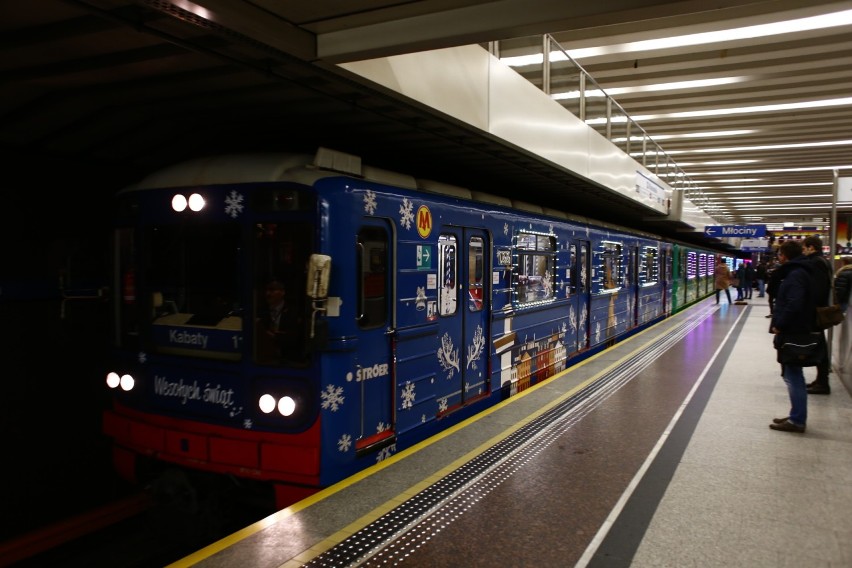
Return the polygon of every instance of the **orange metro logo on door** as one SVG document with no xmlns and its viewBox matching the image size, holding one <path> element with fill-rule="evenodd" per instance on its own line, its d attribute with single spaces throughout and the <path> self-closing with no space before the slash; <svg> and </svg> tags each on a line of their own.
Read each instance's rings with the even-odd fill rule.
<svg viewBox="0 0 852 568">
<path fill-rule="evenodd" d="M 422 238 L 426 238 L 431 234 L 432 226 L 432 218 L 431 213 L 428 207 L 423 205 L 418 208 L 416 217 L 417 229 L 419 234 Z"/>
</svg>

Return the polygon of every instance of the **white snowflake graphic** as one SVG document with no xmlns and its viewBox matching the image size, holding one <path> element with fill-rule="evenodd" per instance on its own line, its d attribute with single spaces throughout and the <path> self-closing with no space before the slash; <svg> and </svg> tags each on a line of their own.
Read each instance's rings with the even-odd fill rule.
<svg viewBox="0 0 852 568">
<path fill-rule="evenodd" d="M 414 385 L 410 381 L 406 381 L 406 383 L 401 393 L 402 405 L 402 409 L 408 409 L 413 407 L 413 403 L 415 399 L 416 395 Z"/>
<path fill-rule="evenodd" d="M 438 400 L 438 408 L 439 412 L 442 412 L 447 410 L 448 406 L 448 397 L 443 397 L 439 399 Z"/>
<path fill-rule="evenodd" d="M 347 452 L 352 444 L 352 437 L 348 434 L 343 434 L 340 438 L 337 443 L 338 449 L 341 452 Z"/>
<path fill-rule="evenodd" d="M 400 226 L 410 229 L 412 225 L 414 219 L 413 208 L 413 204 L 408 198 L 404 198 L 399 210 L 400 216 Z"/>
<path fill-rule="evenodd" d="M 447 378 L 448 379 L 452 378 L 454 371 L 459 371 L 460 369 L 458 350 L 454 348 L 452 340 L 449 333 L 445 333 L 441 341 L 442 345 L 437 351 L 437 356 L 442 367 L 445 371 L 449 371 Z"/>
<path fill-rule="evenodd" d="M 508 223 L 504 223 L 503 231 L 504 235 L 508 235 L 509 231 L 509 225 Z"/>
<path fill-rule="evenodd" d="M 252 429 L 253 427 L 253 421 L 250 419 L 244 419 L 243 423 L 243 427 L 246 429 Z"/>
<path fill-rule="evenodd" d="M 383 422 L 379 422 L 377 426 L 377 428 L 376 432 L 379 433 L 383 432 L 389 429 L 390 425 Z"/>
<path fill-rule="evenodd" d="M 376 194 L 373 190 L 367 190 L 364 195 L 364 210 L 369 214 L 374 214 L 377 207 Z"/>
<path fill-rule="evenodd" d="M 380 450 L 378 454 L 376 459 L 377 463 L 385 460 L 389 458 L 394 454 L 395 450 L 395 444 L 393 444 Z"/>
<path fill-rule="evenodd" d="M 225 213 L 229 215 L 233 218 L 236 218 L 244 209 L 243 200 L 244 202 L 244 196 L 233 189 L 225 199 Z"/>
<path fill-rule="evenodd" d="M 323 409 L 329 409 L 333 412 L 337 411 L 343 403 L 345 398 L 343 395 L 343 388 L 332 385 L 327 385 L 326 389 L 321 392 L 322 401 L 321 405 Z"/>
<path fill-rule="evenodd" d="M 472 339 L 472 344 L 467 347 L 467 367 L 475 370 L 478 368 L 477 363 L 481 356 L 485 345 L 485 339 L 483 335 L 483 330 L 481 325 L 477 325 L 474 335 Z"/>
</svg>

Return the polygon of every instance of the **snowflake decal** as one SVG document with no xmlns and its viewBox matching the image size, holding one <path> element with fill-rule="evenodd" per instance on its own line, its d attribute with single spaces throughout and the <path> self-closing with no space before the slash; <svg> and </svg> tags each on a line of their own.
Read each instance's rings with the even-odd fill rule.
<svg viewBox="0 0 852 568">
<path fill-rule="evenodd" d="M 412 225 L 414 219 L 413 208 L 413 204 L 408 198 L 404 198 L 399 210 L 400 216 L 400 226 L 410 229 Z"/>
<path fill-rule="evenodd" d="M 452 378 L 454 371 L 459 371 L 460 367 L 458 349 L 454 349 L 453 343 L 449 333 L 445 333 L 441 341 L 442 345 L 437 351 L 437 356 L 442 367 L 445 371 L 449 371 L 447 378 L 448 379 Z"/>
<path fill-rule="evenodd" d="M 601 330 L 601 325 L 599 321 L 595 323 L 593 336 L 596 343 L 600 342 Z"/>
<path fill-rule="evenodd" d="M 235 218 L 244 211 L 243 200 L 244 202 L 244 196 L 233 189 L 225 199 L 225 213 L 229 215 L 233 218 Z"/>
<path fill-rule="evenodd" d="M 509 225 L 508 223 L 504 223 L 503 231 L 504 235 L 508 235 L 509 231 Z"/>
<path fill-rule="evenodd" d="M 343 434 L 340 438 L 337 443 L 338 449 L 341 452 L 347 452 L 352 444 L 352 437 L 348 434 Z"/>
<path fill-rule="evenodd" d="M 243 427 L 246 429 L 252 429 L 253 427 L 253 421 L 250 419 L 245 419 L 243 422 Z"/>
<path fill-rule="evenodd" d="M 322 401 L 321 405 L 323 409 L 329 409 L 333 412 L 337 411 L 343 403 L 345 398 L 343 395 L 343 388 L 332 385 L 328 385 L 325 390 L 321 392 Z"/>
<path fill-rule="evenodd" d="M 570 324 L 571 331 L 576 331 L 578 328 L 577 316 L 573 306 L 571 306 L 569 310 L 568 320 L 568 324 Z"/>
<path fill-rule="evenodd" d="M 482 354 L 485 343 L 485 339 L 483 335 L 482 325 L 477 325 L 474 335 L 472 339 L 472 344 L 467 346 L 467 358 L 468 360 L 467 367 L 475 370 L 478 368 L 477 363 Z"/>
<path fill-rule="evenodd" d="M 439 399 L 438 400 L 438 408 L 439 412 L 443 412 L 447 410 L 448 406 L 448 397 L 443 397 Z"/>
<path fill-rule="evenodd" d="M 379 422 L 377 426 L 377 428 L 376 432 L 379 433 L 383 432 L 389 429 L 390 425 L 383 422 Z"/>
<path fill-rule="evenodd" d="M 376 194 L 373 190 L 367 190 L 364 195 L 364 210 L 369 214 L 374 214 L 377 207 Z"/>
<path fill-rule="evenodd" d="M 377 455 L 376 461 L 377 463 L 385 460 L 389 458 L 394 454 L 395 450 L 395 443 L 393 445 L 386 447 L 379 451 Z"/>
<path fill-rule="evenodd" d="M 401 394 L 402 404 L 402 409 L 409 409 L 413 407 L 413 403 L 415 399 L 416 394 L 414 385 L 410 381 L 406 381 L 406 383 L 403 389 Z"/>
</svg>

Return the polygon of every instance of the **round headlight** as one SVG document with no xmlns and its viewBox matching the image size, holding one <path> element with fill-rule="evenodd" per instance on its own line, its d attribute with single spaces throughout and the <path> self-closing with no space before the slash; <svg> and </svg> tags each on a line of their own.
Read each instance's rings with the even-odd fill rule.
<svg viewBox="0 0 852 568">
<path fill-rule="evenodd" d="M 132 390 L 135 384 L 135 381 L 131 375 L 127 374 L 120 377 L 120 386 L 124 391 L 128 391 Z"/>
<path fill-rule="evenodd" d="M 119 386 L 120 382 L 120 378 L 118 374 L 114 372 L 109 372 L 106 378 L 106 382 L 109 388 L 115 388 Z"/>
<path fill-rule="evenodd" d="M 200 194 L 194 193 L 189 197 L 188 205 L 191 210 L 196 212 L 201 210 L 205 205 L 205 200 Z"/>
<path fill-rule="evenodd" d="M 293 398 L 289 396 L 284 396 L 279 400 L 278 405 L 278 409 L 280 413 L 284 416 L 288 416 L 292 415 L 295 410 L 296 404 Z"/>
<path fill-rule="evenodd" d="M 273 396 L 268 394 L 265 394 L 260 397 L 259 401 L 259 405 L 260 409 L 263 413 L 268 414 L 274 410 L 276 405 L 276 402 Z"/>
<path fill-rule="evenodd" d="M 177 212 L 181 212 L 185 210 L 187 206 L 187 202 L 186 197 L 180 194 L 173 195 L 172 202 L 171 202 L 173 210 Z"/>
</svg>

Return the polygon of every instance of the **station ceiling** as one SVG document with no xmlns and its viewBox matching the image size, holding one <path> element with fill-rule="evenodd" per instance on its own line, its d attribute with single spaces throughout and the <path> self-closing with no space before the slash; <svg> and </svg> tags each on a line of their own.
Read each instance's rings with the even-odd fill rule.
<svg viewBox="0 0 852 568">
<path fill-rule="evenodd" d="M 472 0 L 279 2 L 272 0 L 40 0 L 36 2 L 0 0 L 0 64 L 2 68 L 0 141 L 11 170 L 53 183 L 59 169 L 74 183 L 88 185 L 90 198 L 101 197 L 159 167 L 196 156 L 251 151 L 313 151 L 320 145 L 360 155 L 366 163 L 505 195 L 533 185 L 555 207 L 570 203 L 575 213 L 652 230 L 677 232 L 678 228 L 657 222 L 647 211 L 534 155 L 346 72 L 337 63 L 473 43 L 501 45 L 503 57 L 535 49 L 535 41 L 517 39 L 549 33 L 568 50 L 775 20 L 852 9 L 852 2 L 716 1 L 711 10 L 704 1 L 605 0 L 593 3 L 525 0 L 483 1 Z M 852 28 L 845 26 L 759 40 L 745 40 L 644 53 L 625 52 L 579 61 L 604 89 L 734 75 L 741 78 L 733 84 L 614 95 L 630 116 L 694 111 L 722 105 L 773 104 L 804 99 L 840 99 L 852 92 Z M 642 125 L 651 136 L 709 130 L 755 130 L 725 141 L 683 138 L 659 141 L 666 151 L 737 145 L 740 149 L 705 153 L 700 161 L 719 161 L 730 155 L 761 160 L 749 169 L 852 165 L 848 141 L 852 127 L 852 106 L 847 101 L 826 109 L 803 109 L 699 118 L 678 117 L 651 121 Z M 803 193 L 826 194 L 831 188 L 808 185 L 833 180 L 830 168 L 802 173 L 761 174 L 762 185 L 794 184 L 762 189 L 786 202 Z M 807 221 L 830 214 L 829 208 L 796 211 L 796 219 Z M 820 148 L 773 149 L 779 142 L 802 143 L 823 142 Z M 696 179 L 709 170 L 693 166 Z"/>
</svg>

